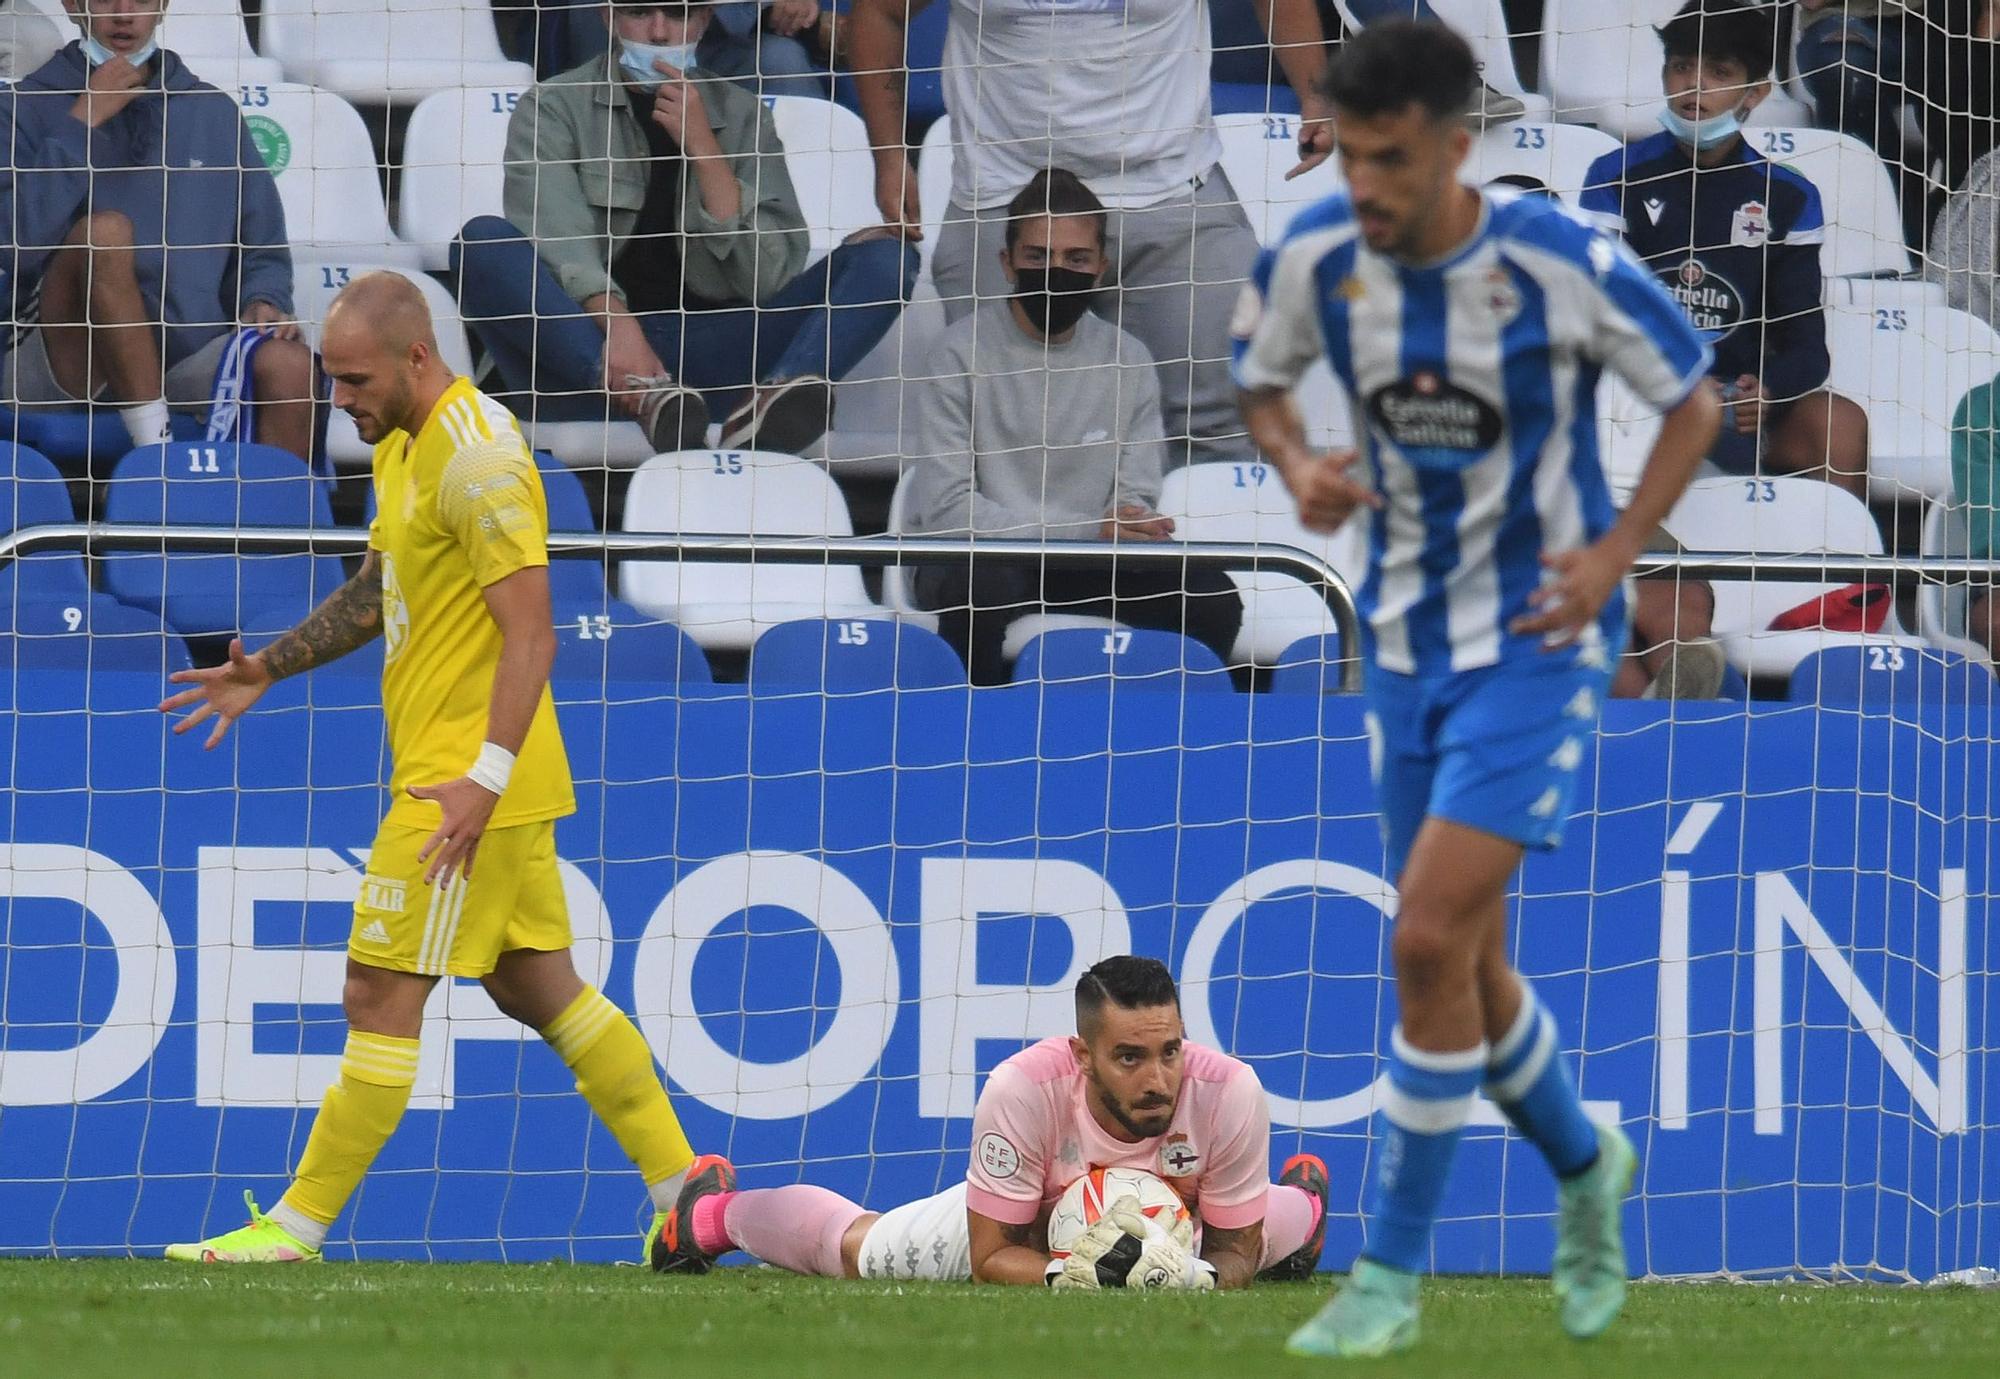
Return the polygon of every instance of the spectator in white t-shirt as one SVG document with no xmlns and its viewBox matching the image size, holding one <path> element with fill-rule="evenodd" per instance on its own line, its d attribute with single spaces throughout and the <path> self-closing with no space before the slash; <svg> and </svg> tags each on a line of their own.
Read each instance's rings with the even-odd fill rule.
<svg viewBox="0 0 2000 1379">
<path fill-rule="evenodd" d="M 1172 465 L 1247 450 L 1229 376 L 1227 319 L 1259 245 L 1224 171 L 1210 103 L 1210 45 L 1207 0 L 948 0 L 952 10 L 941 69 L 954 146 L 951 201 L 932 261 L 932 276 L 953 322 L 1009 292 L 1001 255 L 1009 200 L 1038 173 L 1063 166 L 1090 184 L 1110 210 L 1111 265 L 1100 313 L 1144 344 L 1157 361 Z M 876 158 L 878 206 L 909 239 L 921 238 L 922 212 L 906 143 L 904 85 L 908 18 L 931 0 L 855 0 L 850 23 L 851 67 Z M 1324 32 L 1313 0 L 1273 0 L 1256 6 L 1302 110 L 1299 171 L 1323 162 L 1333 147 L 1325 103 L 1314 87 L 1325 63 Z"/>
</svg>

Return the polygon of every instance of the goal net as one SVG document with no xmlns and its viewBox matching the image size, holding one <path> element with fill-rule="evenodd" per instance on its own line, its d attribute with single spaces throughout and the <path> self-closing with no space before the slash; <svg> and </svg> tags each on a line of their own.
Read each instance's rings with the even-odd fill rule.
<svg viewBox="0 0 2000 1379">
<path fill-rule="evenodd" d="M 1374 809 L 1367 731 L 1334 611 L 1298 569 L 1120 555 L 1121 601 L 1057 556 L 883 571 L 774 553 L 856 533 L 935 534 L 974 474 L 1047 454 L 1026 536 L 1091 540 L 1111 511 L 1058 515 L 1086 466 L 1159 465 L 1134 521 L 1171 517 L 1177 538 L 1301 551 L 1359 588 L 1369 535 L 1312 536 L 1235 419 L 1227 319 L 1256 252 L 1343 183 L 1296 91 L 1320 70 L 1322 17 L 1355 29 L 1379 7 L 1237 0 L 936 0 L 928 9 L 717 6 L 696 65 L 750 64 L 701 111 L 736 176 L 716 184 L 706 149 L 606 56 L 604 9 L 402 0 L 174 0 L 151 85 L 87 141 L 61 124 L 91 70 L 72 19 L 31 0 L 0 113 L 12 121 L 3 499 L 13 533 L 96 519 L 160 529 L 150 548 L 6 547 L 0 727 L 10 748 L 0 885 L 0 1253 L 142 1253 L 237 1224 L 241 1191 L 279 1195 L 341 1056 L 344 955 L 389 774 L 376 647 L 274 687 L 212 752 L 157 711 L 167 673 L 273 640 L 351 573 L 364 538 L 313 555 L 190 548 L 175 527 L 362 529 L 376 511 L 369 426 L 302 388 L 337 294 L 370 271 L 403 274 L 430 305 L 441 359 L 513 410 L 538 453 L 554 531 L 750 534 L 751 555 L 726 563 L 572 550 L 553 558 L 554 692 L 579 804 L 556 828 L 579 971 L 637 1019 L 698 1151 L 728 1154 L 747 1187 L 813 1181 L 881 1210 L 960 1181 L 984 1074 L 1032 1040 L 1071 1033 L 1074 980 L 1097 957 L 1137 951 L 1174 968 L 1189 1037 L 1249 1061 L 1269 1094 L 1273 1158 L 1319 1153 L 1334 1185 L 1325 1265 L 1342 1268 L 1361 1246 L 1373 1116 L 1395 1009 L 1388 940 L 1396 905 Z M 1983 26 L 1827 31 L 1814 8 L 1784 4 L 1740 158 L 1784 169 L 1654 266 L 1711 337 L 1824 338 L 1823 425 L 1785 433 L 1734 398 L 1753 467 L 1704 469 L 1655 549 L 1744 553 L 1728 579 L 1653 578 L 1638 605 L 1681 649 L 1631 657 L 1584 758 L 1563 847 L 1528 856 L 1512 901 L 1512 956 L 1556 1013 L 1590 1113 L 1632 1132 L 1643 1166 L 1627 1218 L 1633 1268 L 1644 1275 L 1928 1279 L 2000 1261 L 1989 579 L 1843 573 L 1856 558 L 1991 556 L 1996 215 Z M 631 1255 L 645 1194 L 555 1056 L 469 980 L 445 979 L 428 1009 L 412 1107 L 330 1238 L 335 1257 L 609 1260 Z M 1586 212 L 1594 165 L 1661 128 L 1664 0 L 1429 0 L 1473 44 L 1487 89 L 1464 175 Z M 1546 1271 L 1554 1195 L 1540 1158 L 1481 1101 L 1445 1201 L 1431 1260 L 1448 1272 Z M 1006 210 L 1033 160 L 1069 161 L 1104 204 L 1106 281 L 1072 347 L 1036 329 L 1008 275 L 1070 264 L 1057 242 L 1013 255 Z M 1819 245 L 1812 317 L 1769 318 L 1731 264 Z M 1630 493 L 1660 422 L 1608 379 L 1596 438 L 1619 493 Z M 750 384 L 829 377 L 799 444 L 760 446 Z M 710 430 L 692 450 L 660 444 L 652 365 L 703 390 Z M 1322 362 L 1297 391 L 1314 445 L 1356 444 L 1355 408 Z M 619 43 L 682 44 L 679 6 L 616 8 Z M 256 293 L 303 341 L 240 336 Z M 127 279 L 156 331 L 104 327 Z M 1861 77 L 1892 36 L 1931 55 Z M 1822 449 L 1817 476 L 1778 469 L 1803 433 Z M 633 336 L 603 313 L 666 296 Z M 917 237 L 880 236 L 886 184 Z M 1802 582 L 1754 557 L 1820 562 Z"/>
</svg>

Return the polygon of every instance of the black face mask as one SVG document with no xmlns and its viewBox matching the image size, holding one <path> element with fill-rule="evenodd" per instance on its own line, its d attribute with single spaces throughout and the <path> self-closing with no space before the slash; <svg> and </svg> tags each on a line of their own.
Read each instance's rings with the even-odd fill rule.
<svg viewBox="0 0 2000 1379">
<path fill-rule="evenodd" d="M 1095 275 L 1061 267 L 1017 268 L 1015 294 L 1031 324 L 1044 335 L 1058 335 L 1069 331 L 1089 309 L 1097 294 Z"/>
</svg>

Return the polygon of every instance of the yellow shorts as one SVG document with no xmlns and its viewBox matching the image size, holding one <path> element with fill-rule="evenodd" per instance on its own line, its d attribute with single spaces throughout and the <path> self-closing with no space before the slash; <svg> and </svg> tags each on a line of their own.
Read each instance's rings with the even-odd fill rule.
<svg viewBox="0 0 2000 1379">
<path fill-rule="evenodd" d="M 553 820 L 487 831 L 479 844 L 470 881 L 460 874 L 448 887 L 426 885 L 417 855 L 432 830 L 384 823 L 379 828 L 363 876 L 348 948 L 349 957 L 364 965 L 436 976 L 480 977 L 492 972 L 501 953 L 518 949 L 557 951 L 570 947 L 572 938 L 554 843 Z"/>
</svg>

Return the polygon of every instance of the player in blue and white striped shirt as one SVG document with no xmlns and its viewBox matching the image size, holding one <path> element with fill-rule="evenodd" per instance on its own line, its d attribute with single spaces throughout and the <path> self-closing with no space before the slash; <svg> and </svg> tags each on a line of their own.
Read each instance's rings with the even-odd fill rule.
<svg viewBox="0 0 2000 1379">
<path fill-rule="evenodd" d="M 1472 1098 L 1482 1086 L 1549 1161 L 1561 1184 L 1555 1280 L 1564 1328 L 1579 1338 L 1601 1333 L 1622 1307 L 1626 1274 L 1619 1211 L 1637 1162 L 1624 1134 L 1586 1121 L 1549 1014 L 1506 960 L 1506 893 L 1525 848 L 1556 845 L 1625 626 L 1621 581 L 1713 441 L 1720 416 L 1707 347 L 1654 277 L 1614 240 L 1543 198 L 1483 194 L 1459 183 L 1477 67 L 1464 42 L 1436 23 L 1374 24 L 1345 45 L 1327 76 L 1348 190 L 1302 214 L 1258 263 L 1234 321 L 1236 379 L 1250 433 L 1284 476 L 1309 527 L 1330 532 L 1362 508 L 1372 551 L 1361 602 L 1370 729 L 1388 865 L 1401 893 L 1393 943 L 1401 1021 L 1393 1036 L 1366 1244 L 1345 1288 L 1290 1341 L 1299 1354 L 1375 1355 L 1405 1348 L 1417 1338 L 1417 1274 L 1427 1259 L 1431 1224 Z M 1595 389 L 1606 366 L 1666 415 L 1657 444 L 1625 513 L 1615 513 L 1596 449 Z M 1363 434 L 1359 454 L 1312 452 L 1289 390 L 1322 352 L 1347 390 Z"/>
</svg>

